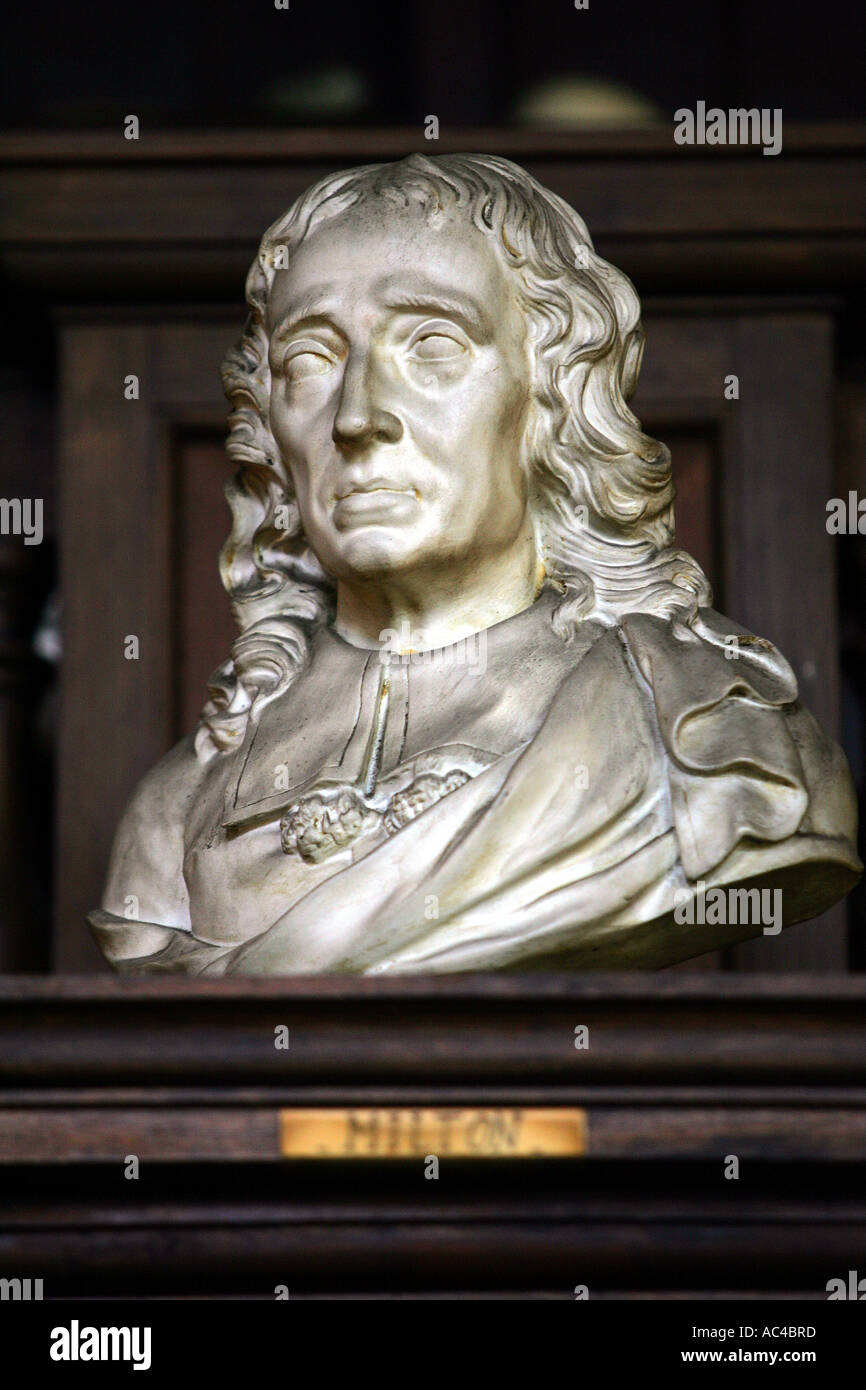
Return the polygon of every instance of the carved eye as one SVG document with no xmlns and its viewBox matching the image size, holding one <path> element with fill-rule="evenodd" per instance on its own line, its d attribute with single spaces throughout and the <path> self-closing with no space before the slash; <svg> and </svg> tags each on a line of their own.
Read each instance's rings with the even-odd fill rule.
<svg viewBox="0 0 866 1390">
<path fill-rule="evenodd" d="M 442 331 L 437 330 L 423 333 L 414 340 L 410 346 L 410 357 L 426 363 L 456 359 L 466 351 L 465 345 L 457 338 Z"/>
<path fill-rule="evenodd" d="M 306 348 L 287 356 L 284 368 L 287 379 L 292 382 L 299 381 L 323 374 L 333 366 L 333 361 L 331 357 L 321 352 L 316 351 L 310 348 Z"/>
</svg>

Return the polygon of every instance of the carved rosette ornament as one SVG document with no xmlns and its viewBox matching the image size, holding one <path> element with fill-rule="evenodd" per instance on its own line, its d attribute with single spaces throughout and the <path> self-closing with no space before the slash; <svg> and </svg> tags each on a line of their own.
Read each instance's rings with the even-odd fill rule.
<svg viewBox="0 0 866 1390">
<path fill-rule="evenodd" d="M 381 826 L 388 835 L 395 834 L 421 813 L 466 782 L 470 774 L 458 769 L 448 774 L 422 773 L 404 790 L 394 793 L 383 813 L 365 798 L 361 790 L 351 786 L 320 787 L 308 793 L 299 801 L 292 804 L 281 818 L 281 845 L 285 854 L 297 854 L 307 862 L 318 863 L 353 844 L 362 833 Z"/>
<path fill-rule="evenodd" d="M 102 906 L 89 920 L 107 958 L 117 970 L 199 974 L 447 972 L 510 967 L 658 968 L 764 932 L 763 903 L 773 901 L 773 929 L 822 912 L 859 879 L 853 790 L 844 757 L 802 705 L 790 666 L 774 647 L 717 613 L 701 567 L 675 545 L 671 458 L 628 410 L 644 349 L 639 300 L 628 278 L 598 256 L 579 215 L 514 164 L 492 155 L 415 156 L 322 179 L 266 232 L 246 283 L 250 319 L 222 374 L 232 409 L 228 449 L 239 468 L 228 494 L 234 520 L 220 570 L 241 633 L 211 681 L 199 724 L 139 785 L 118 829 Z"/>
</svg>

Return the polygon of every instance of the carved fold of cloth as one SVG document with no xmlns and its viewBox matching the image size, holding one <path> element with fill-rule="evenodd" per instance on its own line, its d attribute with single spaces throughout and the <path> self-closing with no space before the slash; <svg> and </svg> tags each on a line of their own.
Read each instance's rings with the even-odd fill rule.
<svg viewBox="0 0 866 1390">
<path fill-rule="evenodd" d="M 722 886 L 781 888 L 785 924 L 818 914 L 853 886 L 862 868 L 854 849 L 855 799 L 844 757 L 798 701 L 794 674 L 775 648 L 707 609 L 692 627 L 646 615 L 629 615 L 612 629 L 590 624 L 593 640 L 564 672 L 531 739 L 442 786 L 415 788 L 420 799 L 409 814 L 383 819 L 363 851 L 307 891 L 263 932 L 238 944 L 203 941 L 192 932 L 95 912 L 89 919 L 102 947 L 117 969 L 214 975 L 347 972 L 368 974 L 459 971 L 498 968 L 658 968 L 761 932 L 755 922 L 681 924 L 673 914 L 684 895 Z M 310 825 L 283 819 L 283 831 L 298 847 Z"/>
</svg>

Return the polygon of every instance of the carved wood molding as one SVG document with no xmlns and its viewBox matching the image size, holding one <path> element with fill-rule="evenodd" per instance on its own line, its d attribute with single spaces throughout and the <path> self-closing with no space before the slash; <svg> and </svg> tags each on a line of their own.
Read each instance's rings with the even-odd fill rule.
<svg viewBox="0 0 866 1390">
<path fill-rule="evenodd" d="M 863 1263 L 866 1227 L 861 1185 L 866 1139 L 866 982 L 853 979 L 684 978 L 468 977 L 403 980 L 141 981 L 0 979 L 0 1160 L 0 1221 L 6 1269 L 46 1280 L 47 1296 L 94 1294 L 272 1294 L 281 1282 L 295 1295 L 436 1290 L 543 1293 L 569 1298 L 576 1283 L 588 1283 L 593 1296 L 731 1290 L 758 1297 L 782 1290 L 803 1298 L 825 1298 L 825 1281 Z M 581 1107 L 586 1117 L 585 1156 L 571 1159 L 443 1159 L 439 1182 L 425 1182 L 421 1160 L 309 1161 L 281 1158 L 278 1125 L 284 1107 L 413 1106 Z M 141 1160 L 140 1180 L 125 1182 L 122 1165 L 130 1153 Z M 730 1154 L 742 1163 L 738 1182 L 723 1179 Z M 276 1049 L 274 1029 L 289 1028 L 289 1048 Z M 579 1027 L 588 1028 L 588 1047 L 574 1047 Z"/>
<path fill-rule="evenodd" d="M 236 297 L 262 229 L 314 180 L 331 170 L 419 151 L 479 150 L 514 157 L 582 212 L 602 253 L 638 281 L 642 293 L 703 293 L 713 289 L 849 289 L 866 278 L 866 126 L 843 124 L 786 128 L 782 157 L 763 157 L 759 148 L 675 146 L 672 125 L 654 130 L 576 134 L 474 129 L 446 132 L 432 145 L 415 129 L 155 132 L 130 143 L 109 132 L 16 133 L 0 136 L 0 260 L 12 282 L 56 301 L 110 300 L 132 294 L 174 302 Z"/>
</svg>

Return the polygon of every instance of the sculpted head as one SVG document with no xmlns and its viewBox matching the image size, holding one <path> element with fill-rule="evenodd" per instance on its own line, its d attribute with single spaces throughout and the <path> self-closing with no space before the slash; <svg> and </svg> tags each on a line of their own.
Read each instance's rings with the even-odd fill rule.
<svg viewBox="0 0 866 1390">
<path fill-rule="evenodd" d="M 380 198 L 361 202 L 309 231 L 292 256 L 289 268 L 278 272 L 267 301 L 266 326 L 269 340 L 270 428 L 298 505 L 301 527 L 322 568 L 337 581 L 365 587 L 412 576 L 428 588 L 518 547 L 531 558 L 532 530 L 521 445 L 530 398 L 530 365 L 525 321 L 508 274 L 491 252 L 488 239 L 450 208 L 431 215 L 415 202 L 398 208 Z"/>
<path fill-rule="evenodd" d="M 197 743 L 201 754 L 236 745 L 251 714 L 285 688 L 307 659 L 311 629 L 341 616 L 336 594 L 375 594 L 388 585 L 438 587 L 445 603 L 460 590 L 461 575 L 521 576 L 536 589 L 544 578 L 561 593 L 553 624 L 564 640 L 587 616 L 613 623 L 623 611 L 677 613 L 687 622 L 710 596 L 706 580 L 694 560 L 673 548 L 673 491 L 668 450 L 644 434 L 627 404 L 636 384 L 643 346 L 639 300 L 627 277 L 596 255 L 583 222 L 570 207 L 511 162 L 490 156 L 412 156 L 396 164 L 369 166 L 330 177 L 311 188 L 266 233 L 246 283 L 250 315 L 243 338 L 224 363 L 224 386 L 233 406 L 228 452 L 241 467 L 227 491 L 235 522 L 221 558 L 221 572 L 241 630 L 230 659 L 213 677 Z"/>
</svg>

